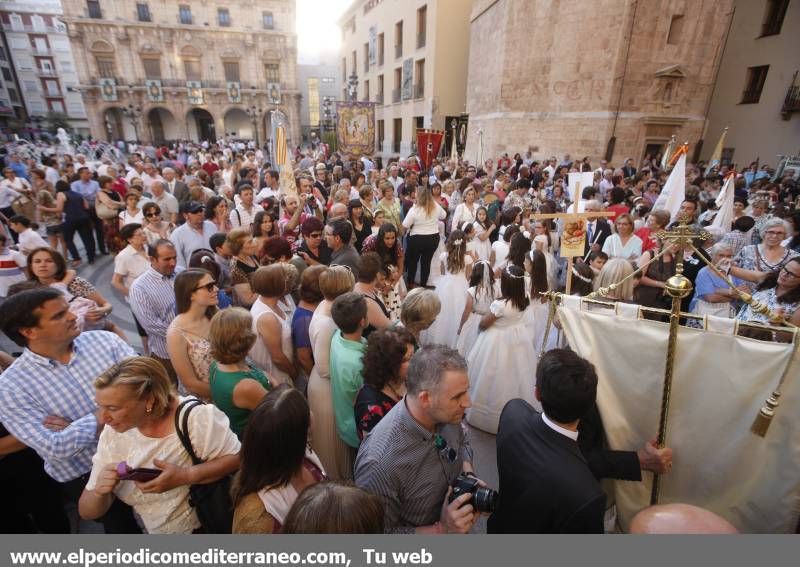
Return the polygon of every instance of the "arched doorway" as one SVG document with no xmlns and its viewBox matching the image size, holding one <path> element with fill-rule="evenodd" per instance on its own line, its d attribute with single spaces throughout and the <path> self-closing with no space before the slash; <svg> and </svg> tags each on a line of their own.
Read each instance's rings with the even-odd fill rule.
<svg viewBox="0 0 800 567">
<path fill-rule="evenodd" d="M 171 112 L 164 108 L 158 107 L 150 110 L 147 115 L 147 124 L 153 143 L 161 143 L 178 139 L 180 136 L 177 122 Z"/>
<path fill-rule="evenodd" d="M 201 108 L 193 108 L 187 114 L 187 123 L 189 136 L 191 140 L 198 142 L 206 141 L 213 142 L 217 139 L 215 131 L 214 120 L 213 116 L 206 110 Z"/>
<path fill-rule="evenodd" d="M 116 107 L 112 107 L 105 110 L 103 114 L 103 119 L 105 134 L 108 141 L 127 140 L 133 140 L 137 137 L 135 131 L 129 119 L 123 113 L 121 108 Z"/>
<path fill-rule="evenodd" d="M 255 140 L 255 133 L 253 130 L 253 123 L 249 116 L 241 108 L 232 108 L 224 115 L 224 121 L 225 135 L 238 139 Z"/>
</svg>

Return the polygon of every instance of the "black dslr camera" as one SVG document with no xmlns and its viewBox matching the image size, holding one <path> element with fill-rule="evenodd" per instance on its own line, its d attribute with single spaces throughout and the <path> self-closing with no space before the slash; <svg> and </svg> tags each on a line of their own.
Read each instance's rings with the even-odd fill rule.
<svg viewBox="0 0 800 567">
<path fill-rule="evenodd" d="M 489 513 L 494 512 L 498 496 L 498 492 L 489 488 L 478 486 L 478 478 L 461 473 L 454 480 L 452 484 L 452 490 L 447 503 L 451 503 L 457 498 L 463 494 L 468 493 L 472 494 L 472 499 L 467 503 L 471 504 L 476 511 Z"/>
</svg>

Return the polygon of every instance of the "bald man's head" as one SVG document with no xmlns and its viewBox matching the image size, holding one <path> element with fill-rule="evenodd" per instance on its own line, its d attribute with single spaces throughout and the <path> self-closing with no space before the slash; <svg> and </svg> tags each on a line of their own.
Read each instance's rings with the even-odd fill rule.
<svg viewBox="0 0 800 567">
<path fill-rule="evenodd" d="M 687 504 L 677 504 L 670 504 L 656 505 L 645 508 L 635 515 L 630 526 L 630 534 L 731 534 L 738 533 L 737 529 L 725 519 L 708 510 Z"/>
</svg>

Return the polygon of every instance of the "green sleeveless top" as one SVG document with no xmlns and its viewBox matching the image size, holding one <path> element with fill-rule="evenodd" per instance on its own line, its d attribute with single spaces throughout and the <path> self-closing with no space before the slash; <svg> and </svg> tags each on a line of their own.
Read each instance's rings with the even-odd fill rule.
<svg viewBox="0 0 800 567">
<path fill-rule="evenodd" d="M 257 381 L 268 391 L 272 388 L 265 374 L 259 369 L 248 363 L 249 371 L 224 372 L 218 369 L 217 362 L 213 361 L 210 367 L 209 379 L 212 401 L 229 419 L 231 429 L 240 439 L 252 410 L 236 407 L 233 402 L 233 393 L 236 386 L 244 379 L 252 379 Z"/>
</svg>

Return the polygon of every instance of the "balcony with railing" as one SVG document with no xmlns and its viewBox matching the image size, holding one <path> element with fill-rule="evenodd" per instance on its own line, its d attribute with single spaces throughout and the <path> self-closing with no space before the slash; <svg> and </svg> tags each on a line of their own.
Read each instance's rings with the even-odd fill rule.
<svg viewBox="0 0 800 567">
<path fill-rule="evenodd" d="M 392 90 L 392 102 L 395 103 L 399 103 L 401 99 L 401 88 L 397 88 Z"/>
<path fill-rule="evenodd" d="M 425 47 L 426 43 L 426 31 L 424 30 L 417 34 L 417 41 L 416 45 L 417 49 L 419 49 Z"/>
<path fill-rule="evenodd" d="M 379 93 L 375 95 L 375 103 L 379 105 L 383 105 L 384 98 L 383 93 Z"/>
<path fill-rule="evenodd" d="M 37 68 L 36 70 L 36 74 L 41 77 L 57 77 L 58 73 L 53 69 L 41 69 Z"/>
<path fill-rule="evenodd" d="M 414 85 L 414 98 L 417 99 L 424 98 L 424 87 L 425 87 L 424 83 L 418 83 Z"/>
<path fill-rule="evenodd" d="M 798 72 L 795 72 L 792 83 L 788 90 L 782 106 L 781 113 L 784 120 L 789 120 L 793 112 L 800 112 L 800 85 L 797 84 Z"/>
<path fill-rule="evenodd" d="M 40 26 L 26 25 L 21 24 L 1 23 L 3 31 L 14 32 L 37 33 L 45 33 L 49 34 L 56 33 L 65 33 L 65 29 L 58 28 L 44 25 Z"/>
<path fill-rule="evenodd" d="M 402 44 L 399 44 L 395 45 L 395 57 L 397 58 L 401 58 L 403 53 L 403 46 Z"/>
</svg>

